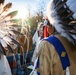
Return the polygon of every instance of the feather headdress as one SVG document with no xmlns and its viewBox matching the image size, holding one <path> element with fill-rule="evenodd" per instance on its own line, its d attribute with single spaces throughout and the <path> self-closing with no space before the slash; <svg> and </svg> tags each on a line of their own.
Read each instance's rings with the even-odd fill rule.
<svg viewBox="0 0 76 75">
<path fill-rule="evenodd" d="M 13 17 L 16 16 L 17 12 L 18 11 L 9 12 L 8 14 L 8 10 L 11 8 L 12 4 L 13 3 L 9 3 L 5 5 L 4 4 L 4 0 L 0 0 L 0 53 L 5 54 L 6 54 L 5 50 L 6 51 L 5 49 L 9 50 L 9 52 L 13 52 L 13 48 L 11 47 L 10 43 L 17 44 L 15 45 L 20 46 L 20 44 L 14 39 L 10 36 L 7 34 L 10 32 L 12 32 L 13 31 L 9 29 L 9 26 L 16 24 L 13 20 Z M 14 29 L 14 31 L 15 31 L 15 30 Z M 14 34 L 15 33 L 13 33 L 13 34 Z M 12 34 L 12 33 L 11 33 L 11 34 Z"/>
<path fill-rule="evenodd" d="M 6 0 L 0 0 L 0 4 L 4 4 L 4 1 Z"/>
<path fill-rule="evenodd" d="M 47 11 L 47 15 L 50 22 L 61 35 L 65 37 L 70 41 L 76 46 L 76 0 L 51 0 L 48 5 Z"/>
</svg>

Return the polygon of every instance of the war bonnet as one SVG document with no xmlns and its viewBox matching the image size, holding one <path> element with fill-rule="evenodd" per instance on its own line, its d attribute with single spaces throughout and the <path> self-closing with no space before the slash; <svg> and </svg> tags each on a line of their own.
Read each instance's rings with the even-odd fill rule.
<svg viewBox="0 0 76 75">
<path fill-rule="evenodd" d="M 50 0 L 50 1 L 47 8 L 47 16 L 50 22 L 61 35 L 65 37 L 70 41 L 76 46 L 76 0 Z"/>
</svg>

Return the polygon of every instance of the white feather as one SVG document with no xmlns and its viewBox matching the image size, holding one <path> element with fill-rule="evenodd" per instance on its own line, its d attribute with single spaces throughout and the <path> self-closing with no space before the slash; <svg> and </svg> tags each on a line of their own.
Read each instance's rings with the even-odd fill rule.
<svg viewBox="0 0 76 75">
<path fill-rule="evenodd" d="M 14 31 L 8 31 L 10 34 L 15 35 L 13 32 Z"/>
<path fill-rule="evenodd" d="M 74 12 L 73 17 L 75 20 L 76 18 L 76 12 L 75 14 L 76 10 L 76 1 L 69 0 L 67 1 L 67 5 L 68 5 L 70 10 Z"/>
<path fill-rule="evenodd" d="M 2 39 L 0 39 L 1 43 L 3 47 L 7 47 L 7 43 Z"/>
<path fill-rule="evenodd" d="M 1 31 L 0 34 L 0 38 L 3 38 L 5 36 Z"/>
<path fill-rule="evenodd" d="M 69 9 L 74 12 L 76 12 L 76 0 L 68 0 L 66 3 L 68 7 L 69 5 Z"/>
<path fill-rule="evenodd" d="M 73 16 L 74 19 L 76 19 L 76 13 L 74 13 Z"/>
<path fill-rule="evenodd" d="M 48 3 L 47 11 L 47 15 L 50 22 L 55 28 L 59 33 L 65 32 L 64 31 L 62 28 L 62 25 L 58 23 L 60 22 L 60 21 L 56 11 L 54 8 L 55 6 L 53 2 L 53 0 L 51 0 L 49 4 Z"/>
<path fill-rule="evenodd" d="M 7 22 L 2 22 L 1 21 L 0 26 L 6 26 L 13 25 L 15 23 Z"/>
<path fill-rule="evenodd" d="M 3 39 L 6 41 L 11 42 L 12 41 L 11 38 L 10 38 L 7 36 L 6 35 Z"/>
<path fill-rule="evenodd" d="M 76 41 L 76 35 L 72 35 L 72 36 Z"/>
<path fill-rule="evenodd" d="M 0 32 L 5 35 L 7 34 L 7 30 L 2 28 L 1 30 L 0 28 Z"/>
<path fill-rule="evenodd" d="M 74 0 L 67 0 L 66 4 L 67 4 L 69 7 L 71 3 L 76 1 Z"/>
</svg>

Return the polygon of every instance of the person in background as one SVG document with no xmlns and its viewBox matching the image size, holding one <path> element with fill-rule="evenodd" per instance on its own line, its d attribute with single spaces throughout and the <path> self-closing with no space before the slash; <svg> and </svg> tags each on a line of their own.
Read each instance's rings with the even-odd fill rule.
<svg viewBox="0 0 76 75">
<path fill-rule="evenodd" d="M 35 40 L 37 40 L 35 49 L 33 54 L 32 61 L 34 63 L 36 59 L 36 54 L 38 53 L 38 49 L 37 49 L 40 42 L 43 38 L 43 25 L 44 25 L 41 21 L 38 25 L 37 29 L 38 39 Z"/>
<path fill-rule="evenodd" d="M 50 36 L 47 38 L 42 40 L 39 45 L 38 48 L 38 52 L 37 56 L 38 58 L 37 62 L 36 66 L 37 64 L 36 68 L 39 75 L 76 75 L 76 58 L 75 60 L 76 56 L 76 19 L 75 21 L 76 17 L 76 8 L 75 10 L 76 4 L 76 0 L 50 0 L 49 4 L 48 5 L 47 12 L 47 16 L 51 26 L 55 28 L 58 33 L 59 34 L 52 35 L 54 36 Z"/>
<path fill-rule="evenodd" d="M 45 38 L 50 37 L 48 36 L 53 35 L 54 30 L 55 30 L 53 26 L 51 25 L 50 24 L 48 20 L 49 19 L 45 20 L 46 21 L 47 21 L 46 25 L 47 29 L 47 33 L 45 33 L 49 35 L 45 37 L 44 36 L 44 24 L 41 24 L 39 25 L 37 31 L 38 29 L 38 35 L 39 35 L 36 45 L 32 59 L 33 64 L 34 63 L 37 57 L 38 49 L 39 44 L 42 39 Z"/>
</svg>

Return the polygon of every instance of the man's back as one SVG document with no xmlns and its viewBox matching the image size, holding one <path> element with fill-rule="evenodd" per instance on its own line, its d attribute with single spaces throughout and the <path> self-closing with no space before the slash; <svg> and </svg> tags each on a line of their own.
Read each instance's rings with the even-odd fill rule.
<svg viewBox="0 0 76 75">
<path fill-rule="evenodd" d="M 58 54 L 57 51 L 56 51 L 54 46 L 50 43 L 45 40 L 41 42 L 39 46 L 39 50 L 38 57 L 40 58 L 40 62 L 39 71 L 41 75 L 65 75 L 65 71 L 63 70 L 61 62 Z M 71 43 L 65 38 L 59 35 L 55 36 L 59 39 L 64 46 L 64 48 L 65 48 L 69 58 L 70 62 L 70 75 L 76 75 L 76 67 L 75 69 L 76 65 L 76 59 L 75 61 L 76 55 L 76 47 L 74 47 L 72 43 Z"/>
</svg>

